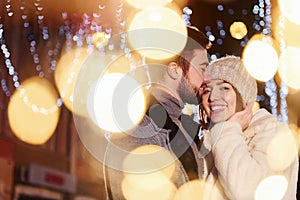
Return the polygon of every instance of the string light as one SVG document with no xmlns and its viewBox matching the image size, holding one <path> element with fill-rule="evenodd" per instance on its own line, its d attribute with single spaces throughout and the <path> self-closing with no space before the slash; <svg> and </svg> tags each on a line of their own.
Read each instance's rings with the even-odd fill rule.
<svg viewBox="0 0 300 200">
<path fill-rule="evenodd" d="M 61 100 L 59 99 L 57 100 L 57 104 L 54 106 L 50 108 L 46 108 L 40 107 L 30 102 L 28 97 L 26 95 L 26 91 L 23 89 L 22 88 L 18 80 L 18 75 L 14 68 L 15 67 L 11 64 L 10 55 L 10 54 L 8 50 L 4 41 L 3 32 L 3 25 L 4 24 L 0 23 L 0 41 L 2 52 L 4 56 L 6 67 L 9 71 L 9 75 L 11 75 L 14 83 L 15 88 L 20 90 L 22 98 L 26 105 L 33 109 L 33 111 L 38 112 L 45 114 L 56 112 L 56 111 L 62 104 Z M 1 85 L 6 94 L 7 95 L 11 96 L 11 94 L 8 90 L 6 85 L 6 81 L 2 79 L 1 81 Z"/>
<path fill-rule="evenodd" d="M 270 84 L 272 88 L 272 93 L 269 93 L 270 99 L 270 103 L 272 111 L 272 115 L 273 113 L 278 119 L 278 120 L 282 121 L 287 124 L 288 123 L 287 106 L 286 98 L 288 94 L 288 88 L 286 84 L 282 81 L 280 87 L 279 93 L 280 101 L 280 114 L 277 114 L 277 105 L 278 107 L 277 98 L 277 86 L 273 78 L 269 81 L 271 82 Z M 271 35 L 271 20 L 272 22 L 271 13 L 271 4 L 270 0 L 265 0 L 264 2 L 266 6 L 265 11 L 264 19 L 265 23 L 265 28 L 264 26 L 263 33 L 266 34 Z M 280 43 L 280 52 L 281 50 L 281 53 L 285 46 L 284 42 L 281 38 Z M 280 34 L 282 35 L 283 26 L 282 17 L 280 17 L 281 22 L 280 23 L 281 32 Z M 265 86 L 268 87 L 268 85 Z"/>
<path fill-rule="evenodd" d="M 288 124 L 288 116 L 287 103 L 286 98 L 288 94 L 288 87 L 284 81 L 281 81 L 281 87 L 279 92 L 280 98 L 280 110 L 281 114 L 280 116 L 280 120 L 287 124 Z M 280 52 L 283 52 L 286 46 L 285 44 L 284 37 L 284 31 L 283 33 L 284 27 L 284 22 L 285 18 L 280 14 L 279 19 L 279 38 Z M 283 73 L 283 76 L 285 76 L 285 73 Z M 283 67 L 285 66 L 280 66 Z M 285 70 L 284 68 L 283 70 Z"/>
<path fill-rule="evenodd" d="M 262 34 L 272 36 L 271 31 L 271 4 L 270 0 L 259 0 L 259 1 L 258 5 L 254 5 L 253 10 L 254 15 L 255 13 L 255 17 L 256 21 L 253 24 L 253 28 L 258 31 L 262 29 Z M 265 84 L 265 93 L 269 96 L 270 100 L 270 105 L 271 113 L 276 117 L 278 117 L 277 108 L 278 103 L 277 102 L 277 86 L 273 77 L 268 81 Z M 266 104 L 268 103 L 267 101 Z"/>
<path fill-rule="evenodd" d="M 21 91 L 21 96 L 26 105 L 33 109 L 33 111 L 38 112 L 45 114 L 56 112 L 56 111 L 62 104 L 62 103 L 61 99 L 58 99 L 56 105 L 52 106 L 54 107 L 48 108 L 40 107 L 30 102 L 28 97 L 26 96 L 26 92 L 21 86 L 18 75 L 17 71 L 16 71 L 14 66 L 11 61 L 10 56 L 11 55 L 9 50 L 5 42 L 4 33 L 4 26 L 2 22 L 2 18 L 0 15 L 0 42 L 2 53 L 4 57 L 4 61 L 5 65 L 8 70 L 8 74 L 12 77 L 13 84 L 15 88 Z M 1 86 L 6 95 L 10 97 L 11 93 L 6 85 L 6 82 L 3 78 L 1 81 Z M 10 12 L 12 11 L 10 10 L 6 10 Z M 10 2 L 9 0 L 6 2 Z"/>
<path fill-rule="evenodd" d="M 191 25 L 190 19 L 191 19 L 190 15 L 192 14 L 192 10 L 188 7 L 184 7 L 183 10 L 183 16 L 182 16 L 184 21 L 187 26 Z"/>
<path fill-rule="evenodd" d="M 2 23 L 0 21 L 0 43 L 2 52 L 4 56 L 5 65 L 8 70 L 8 73 L 11 77 L 12 75 L 13 84 L 15 88 L 18 88 L 20 85 L 19 81 L 18 74 L 15 70 L 15 68 L 12 63 L 10 57 L 11 54 L 10 53 L 6 45 L 4 37 L 4 27 Z M 1 16 L 0 19 L 1 21 Z"/>
</svg>

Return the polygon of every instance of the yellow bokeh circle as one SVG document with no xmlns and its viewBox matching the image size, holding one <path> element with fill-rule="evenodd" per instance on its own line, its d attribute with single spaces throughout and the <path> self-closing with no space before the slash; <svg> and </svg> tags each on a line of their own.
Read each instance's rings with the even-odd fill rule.
<svg viewBox="0 0 300 200">
<path fill-rule="evenodd" d="M 55 131 L 59 120 L 60 111 L 60 107 L 58 107 L 57 102 L 59 96 L 56 90 L 52 84 L 46 79 L 36 76 L 28 79 L 21 83 L 21 87 L 14 92 L 10 99 L 8 106 L 8 114 L 9 124 L 14 134 L 21 140 L 28 143 L 37 145 L 45 143 L 52 135 Z"/>
</svg>

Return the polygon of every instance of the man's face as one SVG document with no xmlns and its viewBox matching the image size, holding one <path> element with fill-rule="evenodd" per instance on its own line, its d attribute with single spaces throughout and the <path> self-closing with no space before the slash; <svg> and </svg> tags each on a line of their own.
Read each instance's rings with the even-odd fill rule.
<svg viewBox="0 0 300 200">
<path fill-rule="evenodd" d="M 186 75 L 186 77 L 182 77 L 181 84 L 180 82 L 178 92 L 181 97 L 183 102 L 189 103 L 192 104 L 198 104 L 198 98 L 195 98 L 198 96 L 198 92 L 204 80 L 207 75 L 207 66 L 209 62 L 208 59 L 207 54 L 207 50 L 205 49 L 197 49 L 193 50 L 192 55 L 190 62 L 190 66 L 188 71 Z"/>
</svg>

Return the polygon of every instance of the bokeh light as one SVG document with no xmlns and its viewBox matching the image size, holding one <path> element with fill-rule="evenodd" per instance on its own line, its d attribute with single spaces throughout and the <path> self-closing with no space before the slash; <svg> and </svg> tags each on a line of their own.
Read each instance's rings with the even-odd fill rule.
<svg viewBox="0 0 300 200">
<path fill-rule="evenodd" d="M 217 184 L 214 185 L 208 182 L 207 182 L 200 180 L 192 180 L 180 186 L 175 195 L 173 200 L 185 200 L 187 199 L 192 200 L 207 199 L 212 200 L 223 199 L 221 196 L 220 192 L 216 186 Z"/>
<path fill-rule="evenodd" d="M 92 42 L 95 47 L 100 48 L 101 48 L 107 45 L 109 40 L 109 35 L 104 32 L 97 32 L 93 34 L 92 38 Z"/>
<path fill-rule="evenodd" d="M 156 173 L 138 174 L 125 174 L 125 176 L 121 183 L 122 191 L 126 199 L 131 200 L 138 200 L 142 199 L 145 200 L 171 200 L 176 192 L 177 189 L 175 185 L 163 173 L 159 172 L 154 172 Z"/>
<path fill-rule="evenodd" d="M 105 73 L 120 73 L 125 74 L 129 73 L 130 74 L 135 73 L 136 68 L 141 66 L 142 64 L 142 59 L 140 55 L 136 52 L 132 51 L 131 53 L 127 55 L 120 52 L 115 54 L 117 56 L 112 56 L 112 60 L 107 67 L 107 68 L 105 71 Z M 108 53 L 108 55 L 113 55 L 110 53 Z"/>
<path fill-rule="evenodd" d="M 122 51 L 118 50 L 102 51 L 95 50 L 91 51 L 87 57 L 81 65 L 82 65 L 75 84 L 74 83 L 73 100 L 73 109 L 77 111 L 73 113 L 78 115 L 78 113 L 82 116 L 90 118 L 90 113 L 88 109 L 94 110 L 91 106 L 92 102 L 87 101 L 93 101 L 92 98 L 89 98 L 89 94 L 94 95 L 92 90 L 95 89 L 97 81 L 101 77 L 106 73 L 107 73 L 111 66 L 114 66 L 110 72 L 125 73 L 129 73 L 131 61 L 126 57 Z M 90 105 L 90 107 L 87 106 Z"/>
<path fill-rule="evenodd" d="M 275 176 L 271 176 L 264 179 L 258 186 L 255 193 L 255 200 L 264 200 L 268 199 L 277 200 L 281 200 L 284 196 L 288 186 L 288 183 L 285 177 L 284 176 L 276 175 Z"/>
<path fill-rule="evenodd" d="M 164 148 L 156 145 L 144 145 L 135 149 L 129 153 L 126 157 L 123 162 L 123 171 L 126 172 L 140 174 L 144 174 L 156 172 L 161 171 L 166 177 L 170 178 L 172 177 L 175 169 L 175 160 L 174 156 L 172 156 L 170 152 Z"/>
<path fill-rule="evenodd" d="M 286 18 L 292 22 L 296 24 L 300 25 L 300 1 L 298 0 L 278 0 L 279 6 L 281 11 Z"/>
<path fill-rule="evenodd" d="M 138 124 L 141 120 L 145 113 L 146 102 L 142 87 L 136 80 L 124 74 L 116 73 L 109 73 L 111 74 L 106 74 L 99 78 L 96 84 L 95 90 L 90 90 L 91 94 L 87 95 L 92 98 L 87 106 L 91 107 L 87 110 L 91 111 L 90 116 L 96 118 L 97 125 L 101 128 L 108 131 L 115 132 L 123 132 L 132 128 Z"/>
<path fill-rule="evenodd" d="M 299 150 L 300 144 L 300 128 L 294 123 L 289 123 L 289 127 L 293 134 L 295 138 L 296 143 L 298 150 L 298 155 L 299 157 L 300 148 Z"/>
<path fill-rule="evenodd" d="M 250 39 L 243 51 L 242 55 L 245 66 L 249 73 L 256 79 L 260 81 L 264 81 L 265 82 L 271 79 L 275 74 L 278 68 L 278 49 L 275 43 L 274 39 L 267 35 L 257 34 Z"/>
<path fill-rule="evenodd" d="M 270 168 L 274 171 L 282 171 L 284 170 L 294 162 L 298 159 L 297 153 L 298 154 L 296 141 L 293 134 L 292 133 L 288 126 L 281 124 L 281 126 L 277 127 L 277 131 L 274 137 L 270 142 L 270 143 L 267 147 L 267 158 Z"/>
<path fill-rule="evenodd" d="M 88 57 L 89 53 L 88 49 L 84 47 L 80 47 L 80 48 L 71 49 L 64 54 L 62 56 L 57 64 L 57 66 L 54 75 L 55 83 L 59 91 L 60 95 L 63 100 L 64 105 L 71 111 L 77 114 L 82 115 L 83 115 L 83 111 L 78 109 L 74 109 L 73 105 L 74 93 L 75 86 L 79 72 L 80 72 L 82 65 L 86 59 Z"/>
<path fill-rule="evenodd" d="M 295 24 L 288 20 L 283 16 L 278 16 L 278 20 L 277 20 L 272 23 L 272 29 L 274 33 L 274 36 L 276 39 L 282 46 L 282 47 L 289 46 L 294 46 L 299 47 L 300 45 L 299 35 L 300 29 L 300 25 Z"/>
<path fill-rule="evenodd" d="M 185 45 L 187 40 L 187 29 L 183 19 L 181 17 L 175 10 L 167 7 L 151 7 L 140 11 L 136 13 L 131 21 L 130 20 L 127 28 L 128 34 L 128 40 L 133 49 L 137 51 L 142 55 L 152 59 L 161 60 L 168 59 L 172 57 L 181 52 Z"/>
<path fill-rule="evenodd" d="M 284 82 L 290 87 L 294 89 L 300 89 L 300 81 L 299 77 L 300 71 L 299 65 L 300 61 L 300 48 L 296 47 L 288 46 L 282 51 L 280 56 L 279 59 L 279 67 L 278 71 L 279 75 Z"/>
<path fill-rule="evenodd" d="M 230 32 L 232 37 L 236 39 L 240 39 L 244 38 L 248 31 L 246 26 L 244 22 L 238 21 L 234 22 L 230 25 Z"/>
<path fill-rule="evenodd" d="M 149 0 L 151 1 L 147 0 L 126 0 L 126 2 L 130 4 L 132 6 L 139 9 L 143 9 L 148 8 L 152 6 L 162 6 L 167 5 L 167 4 L 172 2 L 172 0 Z"/>
<path fill-rule="evenodd" d="M 55 130 L 57 126 L 60 114 L 60 107 L 58 107 L 57 103 L 59 96 L 56 90 L 52 84 L 46 79 L 36 76 L 28 79 L 22 82 L 21 87 L 14 92 L 10 99 L 8 106 L 8 116 L 9 124 L 14 134 L 21 140 L 25 142 L 30 144 L 39 145 L 44 143 L 51 137 Z"/>
<path fill-rule="evenodd" d="M 256 101 L 257 102 L 254 102 L 252 109 L 253 114 L 254 113 L 257 112 L 260 108 L 260 104 Z"/>
</svg>

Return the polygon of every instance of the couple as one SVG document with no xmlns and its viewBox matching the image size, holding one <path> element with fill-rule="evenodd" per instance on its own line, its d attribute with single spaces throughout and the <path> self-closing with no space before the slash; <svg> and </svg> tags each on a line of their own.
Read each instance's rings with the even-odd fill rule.
<svg viewBox="0 0 300 200">
<path fill-rule="evenodd" d="M 253 116 L 251 108 L 256 98 L 257 88 L 255 80 L 247 73 L 240 58 L 232 56 L 228 56 L 209 63 L 207 50 L 210 46 L 209 40 L 203 33 L 192 27 L 188 27 L 188 34 L 189 38 L 186 46 L 178 58 L 168 64 L 160 82 L 152 86 L 150 96 L 150 104 L 147 113 L 137 128 L 125 137 L 121 138 L 111 138 L 113 148 L 107 151 L 107 157 L 116 163 L 120 163 L 120 167 L 106 167 L 110 199 L 130 199 L 128 192 L 128 184 L 124 183 L 124 174 L 129 174 L 134 172 L 120 170 L 126 159 L 126 154 L 116 153 L 116 149 L 120 149 L 124 152 L 128 152 L 144 145 L 155 145 L 168 150 L 179 159 L 174 159 L 174 171 L 170 177 L 170 181 L 178 188 L 190 180 L 205 180 L 217 185 L 220 191 L 220 199 L 254 199 L 256 190 L 260 182 L 271 175 L 281 175 L 286 178 L 288 185 L 283 199 L 295 199 L 298 169 L 298 161 L 297 150 L 292 135 L 288 132 L 288 128 L 276 120 L 273 116 L 263 109 L 259 110 Z M 200 104 L 200 123 L 195 122 L 191 116 L 181 114 L 185 103 Z M 200 126 L 204 136 L 202 142 L 198 136 Z M 140 190 L 136 186 L 131 184 L 132 190 Z M 275 145 L 280 141 L 281 147 Z M 138 166 L 142 163 L 131 163 Z M 291 148 L 291 152 L 285 150 Z M 286 161 L 283 165 L 282 159 Z M 194 45 L 196 40 L 198 45 Z M 282 147 L 282 151 L 277 150 Z"/>
</svg>

